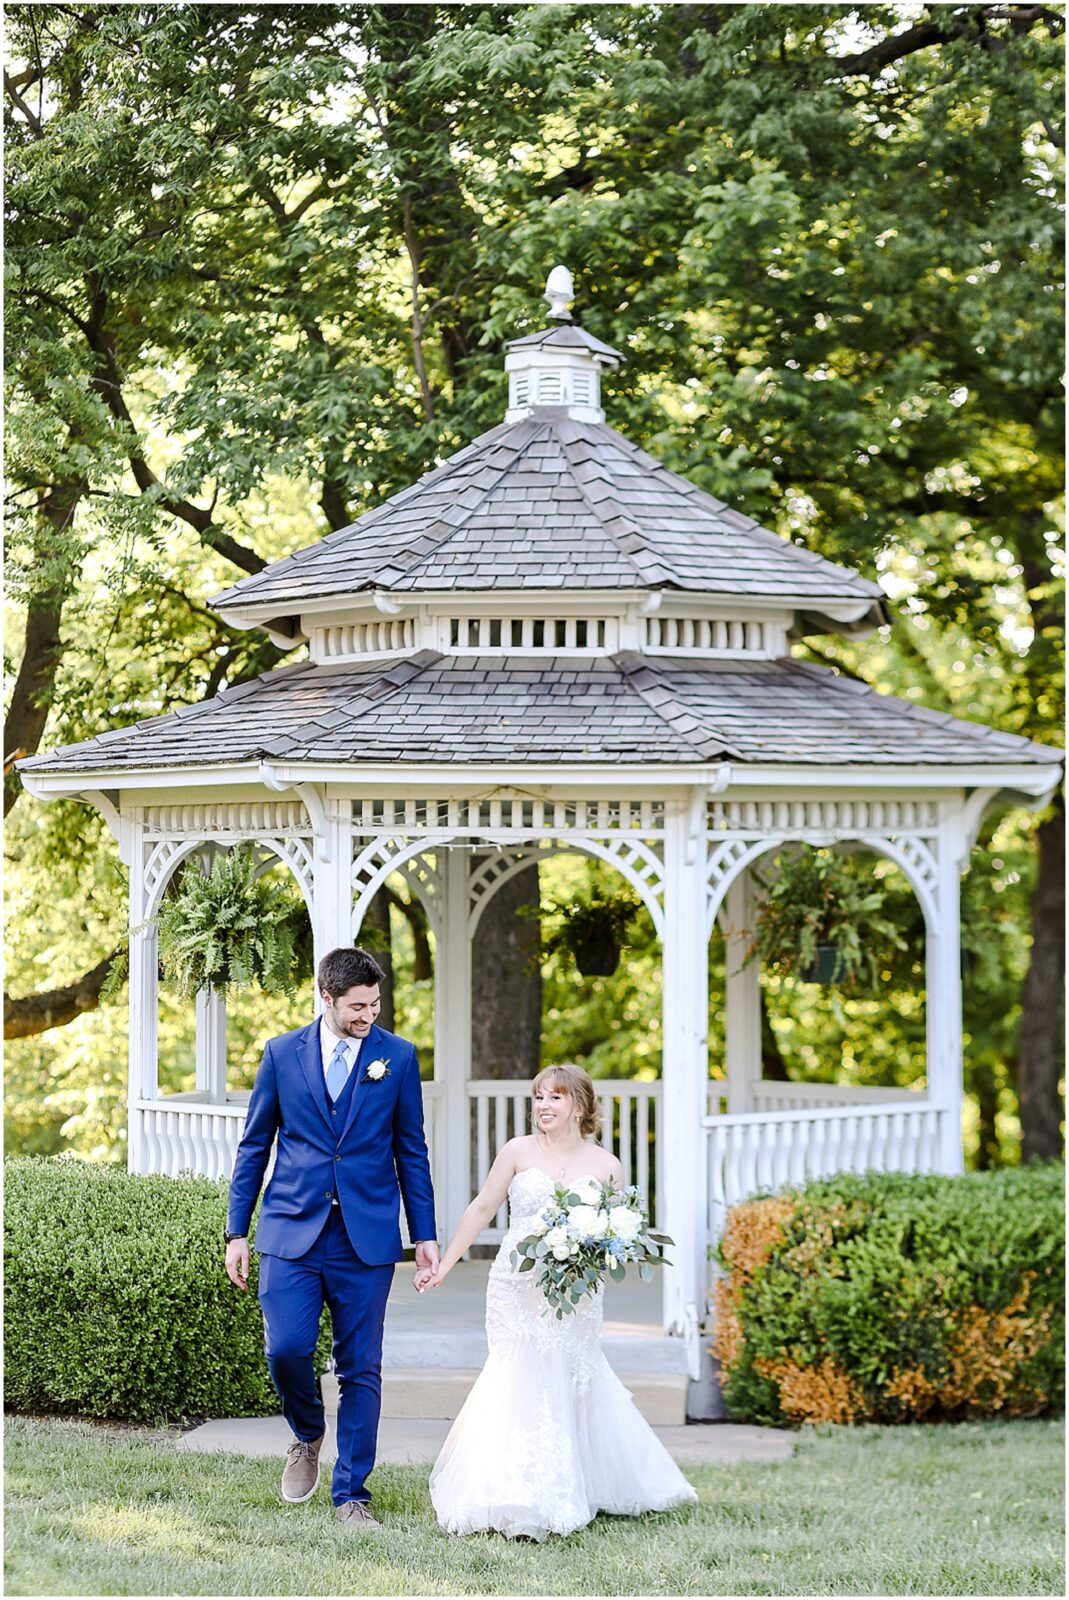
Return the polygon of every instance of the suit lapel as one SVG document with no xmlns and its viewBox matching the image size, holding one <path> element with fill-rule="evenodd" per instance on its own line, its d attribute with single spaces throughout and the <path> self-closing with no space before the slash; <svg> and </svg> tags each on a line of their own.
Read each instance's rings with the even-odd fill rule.
<svg viewBox="0 0 1069 1600">
<path fill-rule="evenodd" d="M 351 1128 L 358 1106 L 367 1090 L 366 1070 L 369 1063 L 377 1058 L 381 1053 L 381 1035 L 377 1026 L 373 1024 L 365 1040 L 362 1041 L 355 1070 L 356 1077 L 345 1123 L 341 1137 L 345 1137 Z"/>
<path fill-rule="evenodd" d="M 329 1130 L 333 1133 L 330 1112 L 328 1105 L 319 1039 L 319 1018 L 303 1031 L 297 1043 L 297 1057 L 311 1095 Z"/>
</svg>

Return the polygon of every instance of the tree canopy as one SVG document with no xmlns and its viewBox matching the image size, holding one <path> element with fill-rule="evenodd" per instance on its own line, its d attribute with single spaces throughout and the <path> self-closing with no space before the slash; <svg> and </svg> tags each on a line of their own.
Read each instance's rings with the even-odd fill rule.
<svg viewBox="0 0 1069 1600">
<path fill-rule="evenodd" d="M 579 320 L 628 356 L 604 387 L 608 421 L 707 489 L 792 538 L 883 581 L 896 604 L 894 626 L 874 641 L 811 640 L 802 650 L 898 693 L 1054 742 L 1061 728 L 1062 651 L 1058 516 L 1062 479 L 1061 10 L 1043 5 L 13 5 L 8 8 L 7 136 L 8 702 L 5 760 L 217 693 L 283 659 L 266 637 L 227 628 L 204 603 L 210 594 L 377 503 L 503 416 L 502 343 L 536 321 L 547 268 L 565 260 L 577 278 Z M 38 1026 L 91 1011 L 124 926 L 121 871 L 97 820 L 83 805 L 22 802 L 9 815 L 12 1027 L 20 1082 L 43 1085 L 76 1054 L 87 1081 L 103 1072 L 108 1007 L 42 1039 Z M 978 915 L 1000 932 L 1000 989 L 970 998 L 970 1070 L 986 1072 L 1003 1118 L 1023 1092 L 1027 1153 L 1056 1151 L 1063 819 L 1057 806 L 1045 819 L 994 818 L 981 844 L 1004 867 L 980 872 Z M 9 770 L 5 808 L 20 794 Z"/>
</svg>

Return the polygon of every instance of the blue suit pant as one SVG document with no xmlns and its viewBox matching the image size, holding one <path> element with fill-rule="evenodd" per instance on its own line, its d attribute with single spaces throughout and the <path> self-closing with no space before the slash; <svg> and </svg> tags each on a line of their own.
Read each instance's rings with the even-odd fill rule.
<svg viewBox="0 0 1069 1600">
<path fill-rule="evenodd" d="M 324 1300 L 331 1312 L 335 1369 L 339 1384 L 338 1455 L 331 1488 L 334 1505 L 370 1498 L 366 1480 L 374 1464 L 381 1400 L 381 1359 L 385 1311 L 395 1265 L 368 1265 L 353 1251 L 339 1207 L 332 1207 L 324 1228 L 311 1248 L 296 1260 L 263 1253 L 259 1268 L 259 1298 L 264 1321 L 267 1364 L 287 1421 L 296 1437 L 307 1442 L 319 1438 L 325 1431 L 324 1409 L 315 1376 L 314 1355 Z"/>
</svg>

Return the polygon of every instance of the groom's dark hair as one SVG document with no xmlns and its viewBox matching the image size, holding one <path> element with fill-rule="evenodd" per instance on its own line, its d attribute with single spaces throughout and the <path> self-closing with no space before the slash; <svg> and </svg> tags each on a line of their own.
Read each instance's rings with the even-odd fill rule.
<svg viewBox="0 0 1069 1600">
<path fill-rule="evenodd" d="M 335 999 L 343 995 L 350 989 L 357 986 L 372 987 L 382 982 L 386 974 L 369 952 L 357 947 L 341 947 L 327 953 L 320 962 L 317 974 L 318 989 L 321 994 L 329 994 Z"/>
</svg>

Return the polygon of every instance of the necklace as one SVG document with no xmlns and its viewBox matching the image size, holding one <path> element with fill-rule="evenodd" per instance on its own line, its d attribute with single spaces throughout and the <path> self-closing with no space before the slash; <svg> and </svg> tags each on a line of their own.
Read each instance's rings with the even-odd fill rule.
<svg viewBox="0 0 1069 1600">
<path fill-rule="evenodd" d="M 567 1157 L 574 1153 L 574 1150 L 569 1150 L 559 1167 L 558 1176 L 563 1180 L 567 1164 Z M 540 1132 L 535 1136 L 542 1142 L 548 1153 L 552 1150 L 548 1142 Z M 581 1148 L 581 1141 L 580 1144 L 573 1148 L 577 1149 Z"/>
</svg>

